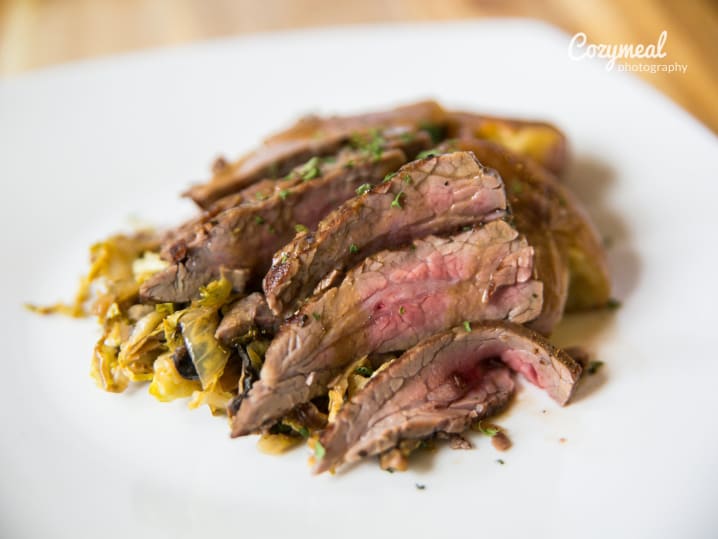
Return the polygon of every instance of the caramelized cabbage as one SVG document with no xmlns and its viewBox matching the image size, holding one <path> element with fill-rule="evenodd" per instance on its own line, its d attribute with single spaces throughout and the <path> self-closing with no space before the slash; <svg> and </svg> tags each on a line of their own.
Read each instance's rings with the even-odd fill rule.
<svg viewBox="0 0 718 539">
<path fill-rule="evenodd" d="M 154 363 L 154 375 L 151 383 L 149 387 L 149 393 L 160 401 L 165 402 L 171 401 L 178 398 L 188 397 L 201 389 L 199 382 L 184 379 L 178 373 L 174 366 L 171 354 L 166 353 L 159 356 Z"/>
</svg>

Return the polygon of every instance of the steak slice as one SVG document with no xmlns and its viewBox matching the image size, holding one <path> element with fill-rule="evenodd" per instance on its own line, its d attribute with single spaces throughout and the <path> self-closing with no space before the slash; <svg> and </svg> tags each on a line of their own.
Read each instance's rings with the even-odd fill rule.
<svg viewBox="0 0 718 539">
<path fill-rule="evenodd" d="M 336 280 L 344 270 L 369 255 L 383 249 L 400 245 L 412 239 L 456 230 L 464 226 L 478 224 L 502 217 L 506 214 L 506 196 L 501 179 L 495 172 L 483 167 L 470 152 L 457 152 L 418 160 L 401 167 L 393 178 L 346 202 L 323 219 L 318 225 L 316 233 L 297 237 L 274 256 L 272 266 L 264 279 L 264 289 L 269 306 L 278 315 L 294 311 L 300 302 L 310 296 L 325 275 L 331 275 Z"/>
<path fill-rule="evenodd" d="M 316 472 L 326 471 L 343 462 L 351 462 L 394 448 L 401 440 L 426 438 L 438 432 L 461 433 L 474 423 L 506 403 L 513 389 L 513 383 L 506 368 L 493 360 L 498 359 L 539 387 L 544 388 L 561 406 L 568 402 L 580 377 L 582 367 L 568 355 L 531 330 L 515 324 L 494 321 L 475 324 L 469 331 L 463 327 L 442 332 L 420 342 L 371 379 L 364 388 L 342 407 L 334 422 L 320 439 L 327 453 L 318 464 Z"/>
<path fill-rule="evenodd" d="M 256 279 L 268 270 L 273 253 L 293 237 L 297 225 L 314 228 L 319 220 L 338 205 L 355 195 L 355 190 L 363 183 L 377 183 L 388 173 L 395 170 L 406 161 L 405 153 L 397 148 L 370 156 L 363 150 L 345 150 L 333 163 L 322 163 L 299 172 L 299 180 L 289 179 L 284 189 L 278 189 L 266 199 L 228 209 L 213 217 L 207 223 L 198 223 L 190 234 L 187 230 L 164 251 L 174 257 L 174 264 L 145 281 L 140 290 L 143 302 L 186 302 L 197 296 L 200 287 L 215 279 L 222 267 L 234 269 L 245 268 Z"/>
<path fill-rule="evenodd" d="M 544 283 L 544 312 L 534 328 L 543 332 L 548 332 L 565 310 L 573 311 L 604 307 L 610 298 L 611 288 L 606 258 L 601 238 L 582 205 L 553 175 L 530 159 L 522 157 L 492 142 L 473 139 L 460 139 L 446 144 L 447 150 L 459 149 L 474 152 L 481 163 L 496 170 L 504 181 L 517 228 L 521 233 L 525 234 L 536 251 L 536 264 L 540 278 Z"/>
<path fill-rule="evenodd" d="M 374 128 L 399 127 L 410 129 L 418 129 L 428 124 L 437 125 L 445 123 L 445 112 L 436 102 L 427 101 L 417 103 L 378 113 L 339 117 L 320 118 L 315 116 L 303 118 L 290 128 L 266 139 L 261 147 L 232 163 L 217 167 L 216 174 L 209 182 L 191 187 L 185 194 L 194 200 L 202 208 L 208 208 L 218 199 L 236 192 L 264 178 L 280 178 L 296 166 L 315 156 L 325 156 L 336 152 L 339 148 L 353 133 Z"/>
<path fill-rule="evenodd" d="M 460 324 L 465 320 L 506 319 L 519 323 L 529 322 L 541 313 L 542 283 L 533 279 L 533 250 L 506 221 L 498 220 L 449 238 L 430 236 L 402 250 L 381 252 L 367 258 L 358 266 L 349 271 L 341 284 L 310 300 L 280 331 L 268 349 L 260 379 L 243 402 L 233 420 L 233 436 L 247 434 L 258 429 L 292 409 L 296 405 L 322 394 L 330 382 L 351 362 L 365 355 L 407 349 L 428 335 Z"/>
<path fill-rule="evenodd" d="M 254 328 L 267 333 L 275 333 L 279 325 L 279 321 L 270 310 L 262 293 L 255 292 L 238 300 L 231 305 L 221 321 L 215 333 L 215 338 L 226 347 L 230 347 Z"/>
<path fill-rule="evenodd" d="M 475 138 L 492 141 L 515 153 L 531 158 L 544 167 L 557 175 L 561 175 L 567 165 L 567 143 L 565 135 L 553 125 L 546 123 L 495 117 L 464 112 L 449 112 L 448 117 L 448 125 L 447 136 L 451 138 Z"/>
</svg>

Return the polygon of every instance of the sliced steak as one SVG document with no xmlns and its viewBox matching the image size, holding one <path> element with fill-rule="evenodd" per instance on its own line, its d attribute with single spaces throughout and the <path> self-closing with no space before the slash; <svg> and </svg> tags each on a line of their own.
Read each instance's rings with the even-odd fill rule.
<svg viewBox="0 0 718 539">
<path fill-rule="evenodd" d="M 412 348 L 371 379 L 363 389 L 344 405 L 333 423 L 320 439 L 326 451 L 324 458 L 318 463 L 317 472 L 326 471 L 343 462 L 351 462 L 391 449 L 405 439 L 422 439 L 437 433 L 461 433 L 472 424 L 506 403 L 513 389 L 509 371 L 494 360 L 498 359 L 515 371 L 521 373 L 531 382 L 543 388 L 561 405 L 568 402 L 580 377 L 582 367 L 569 356 L 529 329 L 505 322 L 483 322 L 475 324 L 468 332 L 466 327 L 455 328 L 429 337 Z"/>
<path fill-rule="evenodd" d="M 304 118 L 288 129 L 266 139 L 263 146 L 231 164 L 220 162 L 220 166 L 216 167 L 215 175 L 209 182 L 192 187 L 185 193 L 203 208 L 208 208 L 217 200 L 240 190 L 260 180 L 267 178 L 280 178 L 296 166 L 315 156 L 325 156 L 336 152 L 343 143 L 355 132 L 374 128 L 401 127 L 409 129 L 417 129 L 427 125 L 442 125 L 445 121 L 445 112 L 436 102 L 421 102 L 383 112 L 353 116 L 324 118 L 314 117 Z"/>
<path fill-rule="evenodd" d="M 279 325 L 279 321 L 270 310 L 262 293 L 255 292 L 238 300 L 230 306 L 221 321 L 215 334 L 215 338 L 226 347 L 230 347 L 252 330 L 256 329 L 268 333 L 275 333 Z"/>
<path fill-rule="evenodd" d="M 340 206 L 319 223 L 316 233 L 297 237 L 274 256 L 272 265 L 264 280 L 264 290 L 270 307 L 278 315 L 294 311 L 300 302 L 320 290 L 316 287 L 326 275 L 333 278 L 321 283 L 325 288 L 347 268 L 379 250 L 400 245 L 412 239 L 457 230 L 461 227 L 483 223 L 506 215 L 506 196 L 501 179 L 495 172 L 483 167 L 469 151 L 450 154 L 417 160 L 399 169 L 394 177 Z"/>
<path fill-rule="evenodd" d="M 353 361 L 367 354 L 407 349 L 426 336 L 469 320 L 506 319 L 519 323 L 530 322 L 541 312 L 542 283 L 533 279 L 533 250 L 506 221 L 492 221 L 483 226 L 449 238 L 427 237 L 402 250 L 381 252 L 369 257 L 348 273 L 340 285 L 307 302 L 293 319 L 282 327 L 267 352 L 261 378 L 244 401 L 233 421 L 233 436 L 254 432 L 299 404 L 323 393 L 331 380 Z"/>
<path fill-rule="evenodd" d="M 610 298 L 610 282 L 605 253 L 600 236 L 580 202 L 543 167 L 494 143 L 475 139 L 461 139 L 446 144 L 447 150 L 462 150 L 473 151 L 481 163 L 496 170 L 504 181 L 517 228 L 521 233 L 525 234 L 536 251 L 536 264 L 540 278 L 544 283 L 544 312 L 534 328 L 547 333 L 566 309 L 572 311 L 605 306 Z"/>
<path fill-rule="evenodd" d="M 291 177 L 284 188 L 279 188 L 267 199 L 229 209 L 218 214 L 205 223 L 199 223 L 190 234 L 185 231 L 166 251 L 174 257 L 173 265 L 147 280 L 141 287 L 141 296 L 144 302 L 186 302 L 196 297 L 201 286 L 214 279 L 222 267 L 235 269 L 244 268 L 256 279 L 265 273 L 270 266 L 273 253 L 295 236 L 295 226 L 312 228 L 328 213 L 338 205 L 355 195 L 355 191 L 361 184 L 378 182 L 388 173 L 394 171 L 406 161 L 405 152 L 396 149 L 369 156 L 364 150 L 347 150 L 333 163 L 319 163 L 299 173 L 299 181 Z"/>
<path fill-rule="evenodd" d="M 565 169 L 567 162 L 567 143 L 565 135 L 553 125 L 546 123 L 495 117 L 464 112 L 450 112 L 448 116 L 448 129 L 447 136 L 451 138 L 475 138 L 492 141 L 514 152 L 531 158 L 553 173 L 560 175 Z"/>
</svg>

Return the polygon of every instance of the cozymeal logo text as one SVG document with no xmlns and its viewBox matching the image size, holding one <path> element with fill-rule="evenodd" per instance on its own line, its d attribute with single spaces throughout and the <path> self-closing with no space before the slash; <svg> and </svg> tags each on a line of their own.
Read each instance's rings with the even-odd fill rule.
<svg viewBox="0 0 718 539">
<path fill-rule="evenodd" d="M 616 63 L 621 59 L 665 59 L 668 53 L 664 50 L 669 32 L 663 30 L 658 37 L 656 43 L 644 44 L 640 43 L 636 44 L 628 43 L 618 44 L 590 43 L 586 32 L 579 32 L 574 35 L 569 43 L 568 50 L 568 57 L 576 62 L 588 58 L 598 58 L 607 59 L 605 67 L 607 71 L 611 71 L 617 66 L 617 71 L 638 71 L 654 73 L 659 72 L 677 72 L 686 73 L 688 64 L 672 63 Z"/>
</svg>

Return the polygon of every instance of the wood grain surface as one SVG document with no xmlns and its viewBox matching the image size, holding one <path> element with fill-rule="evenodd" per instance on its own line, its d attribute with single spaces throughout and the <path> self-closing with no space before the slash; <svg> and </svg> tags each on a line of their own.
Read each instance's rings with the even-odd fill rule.
<svg viewBox="0 0 718 539">
<path fill-rule="evenodd" d="M 653 43 L 664 29 L 668 32 L 666 61 L 687 64 L 687 73 L 648 73 L 639 75 L 680 104 L 718 134 L 718 1 L 714 0 L 508 0 L 93 0 L 0 0 L 0 78 L 41 67 L 69 61 L 217 37 L 276 30 L 371 22 L 445 20 L 494 16 L 519 16 L 541 19 L 564 29 L 570 33 L 585 32 L 593 43 Z"/>
</svg>

